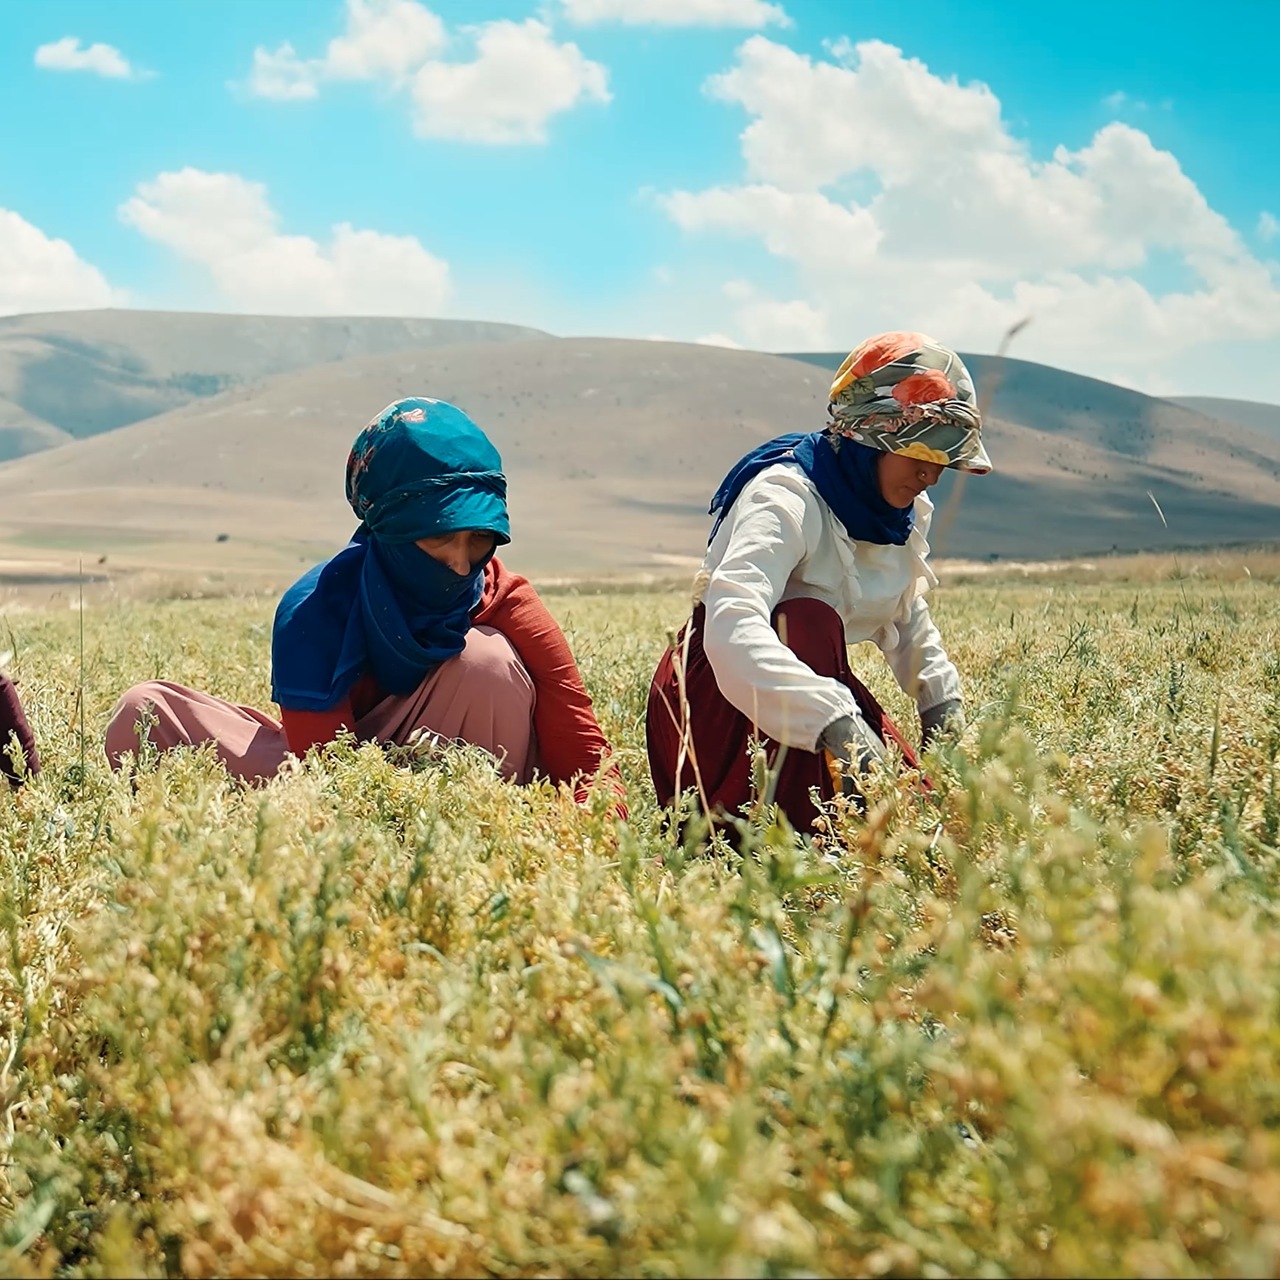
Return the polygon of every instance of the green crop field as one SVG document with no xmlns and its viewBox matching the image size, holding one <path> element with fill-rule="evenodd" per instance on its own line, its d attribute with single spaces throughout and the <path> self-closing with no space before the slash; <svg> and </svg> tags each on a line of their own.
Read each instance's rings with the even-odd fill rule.
<svg viewBox="0 0 1280 1280">
<path fill-rule="evenodd" d="M 143 761 L 133 779 L 109 774 L 100 747 L 112 701 L 132 682 L 159 676 L 266 707 L 271 599 L 156 600 L 8 613 L 0 632 L 44 750 L 46 772 L 17 798 L 0 794 L 0 1270 L 19 1275 L 1174 1276 L 1278 1274 L 1280 1246 L 1280 576 L 1270 571 L 955 582 L 936 593 L 935 615 L 966 683 L 970 727 L 927 757 L 931 794 L 907 777 L 874 779 L 867 822 L 841 809 L 819 841 L 798 838 L 757 807 L 735 852 L 691 828 L 677 845 L 656 813 L 644 763 L 643 710 L 651 669 L 687 605 L 679 592 L 552 593 L 630 787 L 627 823 L 545 786 L 509 787 L 474 749 L 425 760 L 341 742 L 259 790 L 232 783 L 205 751 Z M 877 653 L 857 648 L 856 667 L 915 735 L 918 727 Z"/>
</svg>

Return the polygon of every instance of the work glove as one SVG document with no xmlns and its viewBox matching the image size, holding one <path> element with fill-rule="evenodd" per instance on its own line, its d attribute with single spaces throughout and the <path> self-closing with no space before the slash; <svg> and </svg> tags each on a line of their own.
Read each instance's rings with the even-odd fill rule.
<svg viewBox="0 0 1280 1280">
<path fill-rule="evenodd" d="M 962 700 L 955 697 L 920 711 L 921 731 L 921 750 L 927 750 L 935 739 L 942 733 L 958 733 L 963 730 L 965 723 Z"/>
<path fill-rule="evenodd" d="M 818 739 L 818 747 L 824 754 L 826 764 L 836 791 L 850 799 L 861 811 L 865 811 L 865 800 L 859 779 L 868 772 L 876 761 L 884 759 L 886 752 L 884 744 L 865 721 L 850 714 L 838 717 L 824 728 Z"/>
</svg>

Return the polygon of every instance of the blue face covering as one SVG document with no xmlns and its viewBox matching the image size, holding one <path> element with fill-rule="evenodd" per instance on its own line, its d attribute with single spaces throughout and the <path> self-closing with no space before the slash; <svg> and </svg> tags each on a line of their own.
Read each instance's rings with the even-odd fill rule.
<svg viewBox="0 0 1280 1280">
<path fill-rule="evenodd" d="M 492 554 L 466 574 L 459 574 L 412 543 L 387 545 L 374 542 L 364 564 L 360 602 L 370 665 L 384 691 L 400 694 L 411 692 L 432 669 L 461 650 L 471 623 L 470 614 L 481 598 L 485 567 Z"/>
<path fill-rule="evenodd" d="M 443 402 L 416 398 L 392 403 L 358 436 L 347 463 L 347 497 L 362 522 L 349 544 L 333 558 L 309 571 L 285 593 L 276 611 L 272 648 L 272 698 L 285 709 L 325 710 L 337 704 L 363 675 L 372 674 L 383 692 L 409 694 L 438 665 L 461 651 L 483 590 L 485 561 L 460 575 L 416 546 L 417 539 L 475 529 L 492 532 L 496 544 L 510 541 L 500 457 L 482 431 L 461 411 Z"/>
<path fill-rule="evenodd" d="M 743 457 L 730 471 L 712 499 L 708 512 L 716 517 L 708 542 L 714 537 L 724 518 L 747 483 L 767 467 L 782 462 L 794 462 L 802 468 L 824 500 L 845 527 L 851 540 L 888 545 L 905 545 L 914 525 L 914 507 L 895 508 L 881 496 L 877 476 L 877 464 L 882 452 L 846 438 L 834 438 L 822 431 L 810 433 L 790 433 L 767 441 Z"/>
</svg>

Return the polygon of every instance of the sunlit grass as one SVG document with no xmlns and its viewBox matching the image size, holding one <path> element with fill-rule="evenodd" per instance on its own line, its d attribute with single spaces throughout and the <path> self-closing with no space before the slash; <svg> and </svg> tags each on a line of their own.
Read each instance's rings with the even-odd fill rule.
<svg viewBox="0 0 1280 1280">
<path fill-rule="evenodd" d="M 259 791 L 232 784 L 203 751 L 146 763 L 134 782 L 109 774 L 100 749 L 112 700 L 134 681 L 160 676 L 267 707 L 270 599 L 177 601 L 94 607 L 84 618 L 67 609 L 13 615 L 0 630 L 45 753 L 46 773 L 17 800 L 0 795 L 0 1272 L 21 1274 L 528 1275 L 1226 1275 L 1274 1273 L 1280 1263 L 1280 805 L 1280 587 L 1273 577 L 1153 576 L 1144 583 L 965 584 L 940 591 L 934 610 L 966 683 L 970 729 L 927 760 L 936 790 L 926 799 L 906 779 L 877 782 L 867 825 L 840 811 L 820 847 L 755 814 L 740 855 L 665 836 L 647 782 L 642 721 L 650 672 L 687 605 L 679 592 L 552 594 L 630 788 L 628 824 L 550 787 L 509 788 L 474 750 L 402 768 L 375 748 L 339 744 Z M 854 665 L 915 735 L 915 718 L 876 653 L 859 647 Z"/>
</svg>

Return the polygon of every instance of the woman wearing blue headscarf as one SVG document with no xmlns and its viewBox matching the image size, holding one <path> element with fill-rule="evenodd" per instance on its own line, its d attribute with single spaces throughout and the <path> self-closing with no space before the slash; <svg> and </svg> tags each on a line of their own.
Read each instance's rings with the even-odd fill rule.
<svg viewBox="0 0 1280 1280">
<path fill-rule="evenodd" d="M 926 493 L 947 466 L 979 474 L 990 471 L 972 380 L 958 355 L 920 333 L 891 332 L 867 340 L 844 361 L 830 389 L 828 425 L 821 431 L 783 435 L 756 448 L 731 469 L 710 504 L 715 521 L 697 582 L 699 602 L 676 644 L 664 654 L 651 684 L 646 728 L 650 767 L 659 803 L 669 805 L 688 790 L 715 815 L 735 815 L 752 797 L 750 743 L 758 738 L 778 771 L 774 798 L 796 828 L 809 828 L 836 788 L 857 794 L 857 777 L 894 742 L 909 765 L 917 763 L 911 747 L 849 667 L 847 645 L 870 639 L 883 651 L 901 687 L 917 700 L 925 743 L 945 724 L 963 716 L 959 676 L 943 647 L 924 597 L 936 580 L 928 564 L 927 534 L 933 507 Z"/>
<path fill-rule="evenodd" d="M 417 735 L 481 746 L 493 754 L 506 777 L 526 782 L 536 770 L 554 782 L 572 782 L 581 801 L 609 752 L 566 640 L 527 580 L 508 571 L 493 553 L 511 540 L 500 454 L 464 412 L 442 401 L 414 397 L 389 404 L 357 437 L 347 461 L 346 497 L 360 523 L 347 547 L 300 578 L 283 596 L 276 611 L 272 644 L 272 696 L 281 708 L 281 720 L 158 680 L 129 689 L 117 705 L 107 731 L 106 752 L 114 768 L 137 746 L 143 724 L 157 749 L 210 742 L 231 774 L 250 780 L 272 777 L 289 754 L 299 755 L 349 729 L 362 739 L 405 744 Z"/>
</svg>

